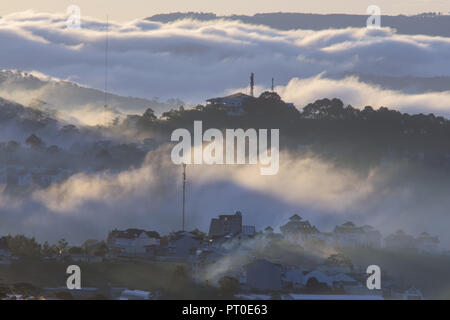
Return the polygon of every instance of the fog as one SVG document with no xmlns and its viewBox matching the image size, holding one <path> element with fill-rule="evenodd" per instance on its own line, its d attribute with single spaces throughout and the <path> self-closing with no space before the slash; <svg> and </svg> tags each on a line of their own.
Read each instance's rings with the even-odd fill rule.
<svg viewBox="0 0 450 320">
<path fill-rule="evenodd" d="M 199 228 L 207 233 L 210 219 L 220 214 L 233 213 L 238 210 L 243 212 L 244 224 L 255 225 L 259 231 L 268 226 L 276 228 L 287 221 L 292 214 L 297 213 L 317 227 L 320 231 L 331 231 L 334 226 L 349 220 L 359 225 L 369 224 L 379 229 L 384 236 L 400 228 L 415 235 L 424 231 L 439 235 L 443 246 L 448 246 L 450 240 L 446 228 L 450 222 L 445 210 L 450 204 L 447 196 L 450 186 L 448 182 L 435 180 L 438 174 L 424 170 L 414 173 L 404 165 L 394 164 L 388 167 L 375 167 L 367 174 L 363 175 L 348 168 L 338 167 L 330 161 L 309 153 L 297 157 L 283 151 L 280 155 L 280 170 L 276 176 L 260 176 L 258 165 L 190 165 L 187 169 L 187 229 Z M 2 196 L 0 233 L 23 233 L 35 236 L 39 239 L 54 241 L 63 237 L 78 244 L 89 238 L 104 239 L 108 231 L 117 228 L 139 227 L 166 233 L 181 229 L 181 168 L 172 164 L 170 157 L 171 145 L 165 145 L 148 153 L 142 166 L 119 172 L 85 173 L 75 174 L 62 183 L 56 183 L 44 189 L 36 189 L 21 198 L 10 198 L 6 195 Z"/>
</svg>

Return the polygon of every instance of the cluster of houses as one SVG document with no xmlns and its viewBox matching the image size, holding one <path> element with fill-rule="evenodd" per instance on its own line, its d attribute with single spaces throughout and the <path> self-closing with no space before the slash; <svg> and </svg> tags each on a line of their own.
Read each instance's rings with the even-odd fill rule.
<svg viewBox="0 0 450 320">
<path fill-rule="evenodd" d="M 92 262 L 100 262 L 104 259 L 112 261 L 162 261 L 182 263 L 190 268 L 192 278 L 199 283 L 217 283 L 226 276 L 235 280 L 246 298 L 257 297 L 251 295 L 280 292 L 284 294 L 283 298 L 290 299 L 298 298 L 305 294 L 328 293 L 377 299 L 385 297 L 400 298 L 409 291 L 408 298 L 420 298 L 420 292 L 416 289 L 406 288 L 398 289 L 395 281 L 383 275 L 383 290 L 368 290 L 365 283 L 367 276 L 365 267 L 353 265 L 351 261 L 340 253 L 336 253 L 313 265 L 290 264 L 285 261 L 276 261 L 261 254 L 255 255 L 255 246 L 267 246 L 271 243 L 276 242 L 297 246 L 320 245 L 334 249 L 349 247 L 403 249 L 429 253 L 438 253 L 439 239 L 424 232 L 417 237 L 410 236 L 402 231 L 387 236 L 383 241 L 381 233 L 370 226 L 357 226 L 350 221 L 335 227 L 332 232 L 324 233 L 296 214 L 290 217 L 286 224 L 282 225 L 278 234 L 270 226 L 257 233 L 255 226 L 243 225 L 242 212 L 229 215 L 221 215 L 211 220 L 208 235 L 196 230 L 191 232 L 179 231 L 162 237 L 158 232 L 139 229 L 114 230 L 109 233 L 105 242 L 93 241 L 85 244 L 86 252 L 73 250 L 69 250 L 69 258 L 75 261 Z M 5 240 L 0 238 L 0 264 L 10 264 L 12 257 Z M 339 252 L 339 250 L 330 250 L 330 252 Z"/>
<path fill-rule="evenodd" d="M 314 226 L 296 214 L 290 217 L 288 222 L 280 227 L 281 233 L 277 233 L 270 227 L 265 228 L 263 232 L 257 232 L 255 226 L 246 225 L 242 224 L 242 213 L 238 211 L 234 214 L 220 216 L 211 220 L 208 235 L 196 230 L 191 232 L 185 231 L 174 232 L 163 238 L 157 231 L 148 231 L 141 229 L 113 230 L 109 233 L 106 241 L 107 251 L 104 257 L 113 260 L 152 260 L 188 262 L 198 266 L 216 261 L 234 251 L 238 250 L 251 251 L 255 243 L 268 243 L 263 240 L 277 240 L 293 245 L 306 246 L 310 244 L 320 244 L 331 249 L 336 249 L 349 247 L 356 248 L 380 248 L 409 250 L 421 253 L 439 253 L 439 238 L 424 232 L 417 237 L 413 237 L 400 230 L 388 236 L 383 240 L 381 233 L 369 225 L 357 226 L 350 221 L 334 228 L 333 232 L 321 232 Z M 70 255 L 76 261 L 82 260 L 85 254 L 75 252 Z M 93 252 L 102 242 L 94 241 L 87 252 Z M 2 244 L 0 241 L 0 259 L 9 256 L 2 251 Z M 92 255 L 92 262 L 98 262 L 98 256 L 95 260 Z"/>
<path fill-rule="evenodd" d="M 404 231 L 400 230 L 388 236 L 383 240 L 382 234 L 370 225 L 358 226 L 351 222 L 346 222 L 340 226 L 336 226 L 332 232 L 320 232 L 316 227 L 311 225 L 308 221 L 303 219 L 297 215 L 293 215 L 286 224 L 280 227 L 280 229 L 285 239 L 293 243 L 301 245 L 309 241 L 314 241 L 321 242 L 330 247 L 340 248 L 347 247 L 385 248 L 414 250 L 423 253 L 439 253 L 439 238 L 436 236 L 432 236 L 425 232 L 421 233 L 418 237 L 414 237 L 405 233 Z M 264 231 L 272 233 L 273 229 L 269 227 Z"/>
<path fill-rule="evenodd" d="M 121 260 L 148 259 L 185 262 L 191 267 L 193 279 L 199 282 L 217 282 L 221 278 L 227 276 L 237 280 L 242 292 L 295 292 L 284 298 L 295 298 L 306 292 L 323 291 L 372 298 L 392 297 L 401 298 L 407 288 L 400 290 L 392 290 L 396 285 L 394 280 L 388 287 L 389 280 L 384 280 L 385 290 L 368 290 L 365 283 L 367 276 L 363 267 L 355 266 L 338 254 L 331 257 L 322 264 L 303 267 L 293 266 L 261 257 L 252 256 L 255 242 L 279 240 L 294 245 L 305 246 L 309 243 L 322 244 L 331 248 L 341 248 L 346 247 L 406 249 L 429 253 L 438 253 L 439 238 L 423 233 L 416 238 L 399 231 L 383 239 L 381 233 L 370 226 L 357 226 L 350 221 L 335 227 L 332 232 L 324 233 L 297 215 L 293 215 L 288 222 L 280 227 L 281 232 L 276 234 L 270 226 L 261 232 L 257 232 L 255 227 L 242 224 L 242 213 L 238 211 L 234 214 L 220 216 L 211 220 L 208 235 L 197 231 L 189 232 L 183 231 L 175 232 L 166 237 L 161 237 L 157 232 L 138 229 L 114 230 L 109 234 L 107 242 L 109 249 L 108 258 Z M 411 288 L 408 298 L 420 298 L 420 291 Z"/>
</svg>

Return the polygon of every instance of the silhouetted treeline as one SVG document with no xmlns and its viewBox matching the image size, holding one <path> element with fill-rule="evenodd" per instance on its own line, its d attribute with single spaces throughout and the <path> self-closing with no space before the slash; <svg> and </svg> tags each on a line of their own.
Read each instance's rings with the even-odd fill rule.
<svg viewBox="0 0 450 320">
<path fill-rule="evenodd" d="M 280 128 L 280 146 L 292 152 L 307 149 L 316 153 L 339 160 L 356 160 L 371 163 L 379 163 L 383 157 L 394 158 L 404 158 L 438 164 L 446 160 L 450 150 L 450 121 L 441 116 L 418 114 L 412 115 L 383 107 L 376 109 L 370 106 L 360 109 L 347 105 L 338 99 L 321 99 L 307 105 L 301 111 L 282 101 L 276 93 L 265 92 L 259 97 L 245 100 L 243 107 L 245 112 L 242 116 L 228 115 L 229 108 L 221 105 L 199 105 L 192 109 L 177 108 L 164 113 L 158 119 L 150 108 L 134 123 L 139 132 L 151 131 L 168 140 L 171 132 L 178 127 L 192 129 L 194 120 L 202 120 L 204 129 L 211 128 Z"/>
</svg>

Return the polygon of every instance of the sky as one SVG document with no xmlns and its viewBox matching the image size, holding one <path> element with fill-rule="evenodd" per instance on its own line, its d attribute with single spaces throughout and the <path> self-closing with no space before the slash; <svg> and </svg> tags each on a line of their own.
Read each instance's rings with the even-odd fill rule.
<svg viewBox="0 0 450 320">
<path fill-rule="evenodd" d="M 376 107 L 385 106 L 406 112 L 429 112 L 450 117 L 450 91 L 438 92 L 420 91 L 409 88 L 406 93 L 384 89 L 364 83 L 354 78 L 333 80 L 332 75 L 349 74 L 364 74 L 401 77 L 450 77 L 450 38 L 399 34 L 389 28 L 374 29 L 362 28 L 333 29 L 317 31 L 307 30 L 278 30 L 263 26 L 250 25 L 237 21 L 194 21 L 188 20 L 165 23 L 137 20 L 127 23 L 111 22 L 109 26 L 108 92 L 151 99 L 156 96 L 162 99 L 178 98 L 189 104 L 204 103 L 205 99 L 240 91 L 248 94 L 249 73 L 255 72 L 256 95 L 270 87 L 271 77 L 275 78 L 276 89 L 285 101 L 292 102 L 300 108 L 311 102 L 325 97 L 341 99 L 345 102 L 359 108 L 369 105 Z M 36 72 L 52 77 L 76 82 L 80 84 L 103 90 L 104 86 L 105 28 L 104 19 L 83 19 L 81 29 L 67 29 L 67 16 L 63 14 L 38 13 L 29 11 L 9 15 L 0 20 L 0 43 L 9 43 L 0 52 L 0 68 Z M 0 96 L 28 105 L 29 101 L 21 101 L 21 97 L 41 97 L 38 92 L 23 94 L 8 86 L 0 89 Z"/>
<path fill-rule="evenodd" d="M 102 18 L 108 15 L 117 21 L 125 21 L 150 16 L 157 13 L 182 12 L 190 11 L 213 12 L 220 15 L 237 14 L 251 14 L 265 12 L 280 12 L 327 13 L 341 13 L 366 14 L 367 7 L 371 5 L 380 6 L 382 14 L 414 14 L 424 12 L 441 12 L 446 13 L 450 12 L 450 2 L 446 0 L 342 0 L 322 0 L 318 1 L 302 0 L 280 0 L 276 1 L 270 0 L 247 1 L 235 0 L 220 1 L 214 0 L 192 0 L 188 1 L 182 0 L 129 0 L 125 2 L 121 1 L 99 0 L 42 0 L 38 1 L 32 0 L 17 0 L 15 1 L 2 1 L 0 8 L 0 15 L 6 15 L 17 11 L 33 10 L 42 12 L 59 13 L 65 12 L 68 5 L 77 5 L 82 9 L 82 14 L 93 17 Z"/>
</svg>

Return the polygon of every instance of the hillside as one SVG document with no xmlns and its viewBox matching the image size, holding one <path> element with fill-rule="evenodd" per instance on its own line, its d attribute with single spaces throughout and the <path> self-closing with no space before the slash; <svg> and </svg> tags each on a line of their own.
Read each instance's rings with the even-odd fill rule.
<svg viewBox="0 0 450 320">
<path fill-rule="evenodd" d="M 136 116 L 135 122 L 138 132 L 151 132 L 168 140 L 173 129 L 182 127 L 192 130 L 194 120 L 203 120 L 203 130 L 210 128 L 280 128 L 280 147 L 291 152 L 307 150 L 342 163 L 370 166 L 395 159 L 438 166 L 449 166 L 450 144 L 448 140 L 450 133 L 450 120 L 433 115 L 403 113 L 384 107 L 377 109 L 367 106 L 363 110 L 346 105 L 339 99 L 321 99 L 307 105 L 300 110 L 282 101 L 277 94 L 263 95 L 261 97 L 244 103 L 245 114 L 241 116 L 228 116 L 226 108 L 219 106 L 198 106 L 191 109 L 174 109 L 157 118 L 150 109 L 141 116 Z M 129 129 L 129 123 L 126 119 L 121 125 Z"/>
<path fill-rule="evenodd" d="M 0 96 L 19 102 L 24 105 L 45 110 L 49 110 L 61 116 L 66 119 L 81 120 L 81 111 L 89 111 L 90 114 L 103 112 L 104 104 L 104 92 L 96 89 L 83 86 L 73 82 L 38 76 L 24 72 L 12 70 L 0 70 Z M 107 97 L 108 101 L 108 107 L 112 117 L 137 112 L 143 112 L 149 107 L 159 114 L 167 110 L 172 106 L 183 104 L 183 102 L 176 99 L 171 99 L 165 102 L 155 98 L 151 100 L 133 97 L 127 97 L 109 93 Z"/>
</svg>

